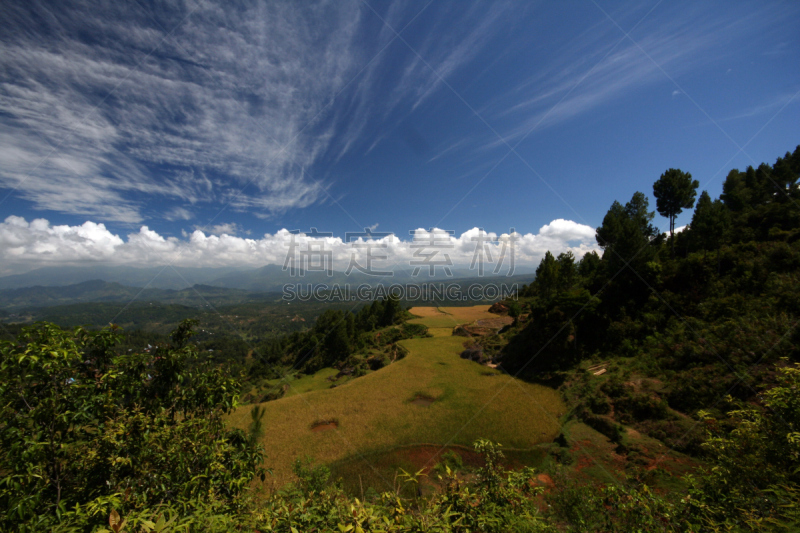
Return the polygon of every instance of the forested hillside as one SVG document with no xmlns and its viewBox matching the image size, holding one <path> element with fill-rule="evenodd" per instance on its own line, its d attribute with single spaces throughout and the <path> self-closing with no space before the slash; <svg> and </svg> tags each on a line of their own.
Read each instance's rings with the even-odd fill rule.
<svg viewBox="0 0 800 533">
<path fill-rule="evenodd" d="M 668 218 L 683 209 L 695 207 L 690 226 L 678 233 L 659 235 L 645 195 L 637 191 L 625 205 L 614 201 L 597 232 L 597 242 L 604 250 L 602 258 L 591 252 L 578 261 L 569 253 L 555 257 L 548 253 L 539 266 L 536 281 L 520 291 L 520 315 L 512 329 L 497 337 L 483 339 L 484 349 L 510 373 L 559 385 L 572 407 L 573 416 L 600 431 L 619 444 L 616 451 L 630 458 L 642 451 L 624 437 L 630 428 L 704 461 L 725 462 L 713 471 L 714 494 L 704 493 L 704 513 L 727 527 L 760 529 L 797 515 L 794 505 L 798 480 L 797 413 L 800 397 L 789 389 L 776 386 L 796 378 L 800 339 L 800 189 L 797 182 L 800 171 L 800 147 L 769 165 L 728 173 L 720 199 L 713 199 L 703 190 L 694 207 L 697 184 L 688 174 L 670 168 L 654 186 L 658 213 Z"/>
</svg>

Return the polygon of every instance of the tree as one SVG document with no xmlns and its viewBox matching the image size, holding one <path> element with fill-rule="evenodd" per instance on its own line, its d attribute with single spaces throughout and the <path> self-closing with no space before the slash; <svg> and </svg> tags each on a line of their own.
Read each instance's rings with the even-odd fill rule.
<svg viewBox="0 0 800 533">
<path fill-rule="evenodd" d="M 689 234 L 692 245 L 696 249 L 710 250 L 718 247 L 730 223 L 730 216 L 726 207 L 719 199 L 712 201 L 707 191 L 703 191 L 700 196 L 690 225 Z"/>
<path fill-rule="evenodd" d="M 594 292 L 595 286 L 597 282 L 597 278 L 602 274 L 602 261 L 600 257 L 595 251 L 591 251 L 583 256 L 577 266 L 578 273 L 581 278 L 583 283 Z"/>
<path fill-rule="evenodd" d="M 610 266 L 609 275 L 612 276 L 621 269 L 629 265 L 635 270 L 644 263 L 651 260 L 654 253 L 649 244 L 655 239 L 659 232 L 651 223 L 654 216 L 653 212 L 649 211 L 649 203 L 645 195 L 640 192 L 636 192 L 624 207 L 616 201 L 612 205 L 603 220 L 603 224 L 596 230 L 596 239 L 599 245 L 604 249 L 603 260 Z"/>
<path fill-rule="evenodd" d="M 321 368 L 332 365 L 337 362 L 343 361 L 351 354 L 351 346 L 346 315 L 339 310 L 328 309 L 317 318 L 314 328 L 317 338 L 321 340 L 321 349 L 320 357 L 310 359 L 305 364 L 304 371 L 311 373 Z"/>
<path fill-rule="evenodd" d="M 685 209 L 693 208 L 697 189 L 700 183 L 696 180 L 692 180 L 691 174 L 685 173 L 678 169 L 669 168 L 653 185 L 654 196 L 657 200 L 657 209 L 659 213 L 670 220 L 670 238 L 674 235 L 675 218 Z"/>
<path fill-rule="evenodd" d="M 383 313 L 379 323 L 383 326 L 388 326 L 392 325 L 402 316 L 403 310 L 398 296 L 392 294 L 387 297 L 383 304 Z"/>
<path fill-rule="evenodd" d="M 726 207 L 733 212 L 738 212 L 743 211 L 748 207 L 750 199 L 750 193 L 745 183 L 745 174 L 733 168 L 729 173 L 723 183 L 723 191 L 720 198 Z"/>
<path fill-rule="evenodd" d="M 559 278 L 558 281 L 558 286 L 559 292 L 567 291 L 572 288 L 576 280 L 577 269 L 574 254 L 570 251 L 560 253 L 557 258 Z"/>
<path fill-rule="evenodd" d="M 777 385 L 759 395 L 764 408 L 757 408 L 745 403 L 727 414 L 731 419 L 725 424 L 720 423 L 705 412 L 698 413 L 708 429 L 708 435 L 703 447 L 712 467 L 702 474 L 697 485 L 691 490 L 690 511 L 705 519 L 707 525 L 713 525 L 715 530 L 731 530 L 734 524 L 745 525 L 751 531 L 782 531 L 795 530 L 800 519 L 800 506 L 797 499 L 800 494 L 800 413 L 800 396 L 796 393 L 800 385 L 800 365 L 776 367 Z"/>
<path fill-rule="evenodd" d="M 220 369 L 199 363 L 197 348 L 188 342 L 194 322 L 186 320 L 172 335 L 172 345 L 157 345 L 151 353 L 118 355 L 114 349 L 122 336 L 113 328 L 94 333 L 79 327 L 67 332 L 52 324 L 40 323 L 25 329 L 14 343 L 0 340 L 0 531 L 48 531 L 69 512 L 72 517 L 93 507 L 108 516 L 111 507 L 124 513 L 139 510 L 167 501 L 192 506 L 194 502 L 220 501 L 234 507 L 241 493 L 261 470 L 261 450 L 240 430 L 228 428 L 223 416 L 234 408 L 239 384 Z M 90 514 L 82 515 L 87 531 L 103 517 Z"/>
<path fill-rule="evenodd" d="M 661 242 L 661 234 L 651 223 L 654 215 L 644 194 L 636 191 L 628 203 L 623 206 L 615 201 L 604 218 L 603 223 L 596 231 L 597 242 L 604 250 L 602 260 L 604 273 L 609 281 L 609 287 L 603 291 L 607 294 L 603 299 L 605 312 L 610 313 L 631 309 L 643 303 L 649 295 L 652 282 L 653 265 Z"/>
<path fill-rule="evenodd" d="M 535 282 L 543 296 L 549 296 L 558 288 L 559 272 L 559 264 L 550 251 L 547 251 L 536 270 L 536 275 Z"/>
<path fill-rule="evenodd" d="M 343 318 L 332 325 L 332 329 L 328 332 L 324 338 L 325 354 L 325 359 L 322 366 L 332 366 L 335 362 L 344 361 L 350 355 L 351 351 L 350 341 L 348 337 L 346 324 Z"/>
</svg>

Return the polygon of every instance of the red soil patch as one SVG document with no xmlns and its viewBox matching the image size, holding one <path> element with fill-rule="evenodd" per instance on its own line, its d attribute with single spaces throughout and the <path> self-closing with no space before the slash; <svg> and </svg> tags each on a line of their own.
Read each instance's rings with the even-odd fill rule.
<svg viewBox="0 0 800 533">
<path fill-rule="evenodd" d="M 334 430 L 338 428 L 338 422 L 334 420 L 328 421 L 319 421 L 312 424 L 311 429 L 312 432 L 321 432 L 329 430 Z"/>
<path fill-rule="evenodd" d="M 551 476 L 545 473 L 541 473 L 536 476 L 537 481 L 542 485 L 549 488 L 555 486 L 555 484 Z"/>
</svg>

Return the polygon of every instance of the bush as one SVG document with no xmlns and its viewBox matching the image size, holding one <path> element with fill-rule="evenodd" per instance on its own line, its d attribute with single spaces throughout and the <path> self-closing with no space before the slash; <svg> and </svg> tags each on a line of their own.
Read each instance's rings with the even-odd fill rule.
<svg viewBox="0 0 800 533">
<path fill-rule="evenodd" d="M 304 462 L 297 458 L 293 464 L 292 471 L 298 478 L 297 486 L 304 496 L 309 497 L 317 493 L 321 493 L 329 483 L 331 474 L 330 469 L 323 465 L 318 465 L 314 466 L 310 458 L 306 458 Z"/>
<path fill-rule="evenodd" d="M 624 433 L 624 429 L 621 425 L 617 424 L 610 418 L 606 416 L 600 415 L 584 414 L 583 419 L 586 424 L 607 437 L 613 442 L 618 443 L 622 440 Z"/>
<path fill-rule="evenodd" d="M 151 354 L 115 354 L 114 347 L 121 337 L 115 327 L 92 333 L 80 327 L 66 332 L 52 324 L 40 323 L 21 332 L 17 343 L 0 342 L 0 528 L 23 531 L 47 529 L 65 518 L 97 524 L 113 507 L 124 513 L 141 511 L 166 500 L 175 503 L 209 499 L 235 510 L 239 506 L 244 489 L 255 476 L 263 473 L 261 452 L 241 430 L 229 430 L 221 417 L 235 406 L 238 383 L 219 369 L 197 364 L 197 350 L 189 341 L 194 323 L 186 320 L 173 332 L 171 345 L 158 345 Z"/>
<path fill-rule="evenodd" d="M 611 407 L 610 403 L 605 395 L 597 391 L 594 391 L 586 396 L 584 401 L 591 412 L 595 414 L 605 414 L 609 413 Z"/>
</svg>

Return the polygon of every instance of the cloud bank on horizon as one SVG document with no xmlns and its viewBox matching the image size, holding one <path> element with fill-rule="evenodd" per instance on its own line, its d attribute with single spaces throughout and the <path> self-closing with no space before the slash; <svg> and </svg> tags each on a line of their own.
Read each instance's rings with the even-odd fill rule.
<svg viewBox="0 0 800 533">
<path fill-rule="evenodd" d="M 439 250 L 438 261 L 446 254 L 454 266 L 469 266 L 475 258 L 476 249 L 480 249 L 486 270 L 490 271 L 504 259 L 501 274 L 508 273 L 512 254 L 516 267 L 535 267 L 548 250 L 555 254 L 570 251 L 578 258 L 591 251 L 598 251 L 594 228 L 568 220 L 558 219 L 544 226 L 535 234 L 498 234 L 473 228 L 457 236 L 441 230 L 418 228 L 403 238 L 390 234 L 374 238 L 344 239 L 332 236 L 314 237 L 310 232 L 294 234 L 285 229 L 257 238 L 242 237 L 225 233 L 215 235 L 198 230 L 185 234 L 185 238 L 165 237 L 145 226 L 123 238 L 109 231 L 104 224 L 88 221 L 79 226 L 51 225 L 46 219 L 36 219 L 29 222 L 21 217 L 9 216 L 0 226 L 0 275 L 16 274 L 43 266 L 121 265 L 146 267 L 166 265 L 196 267 L 259 267 L 271 264 L 285 265 L 293 241 L 301 251 L 318 249 L 331 252 L 331 270 L 346 271 L 352 259 L 364 268 L 367 264 L 367 254 L 384 258 L 373 262 L 374 268 L 405 269 L 422 253 Z M 436 242 L 426 250 L 424 244 Z M 356 243 L 371 246 L 352 246 Z"/>
</svg>

